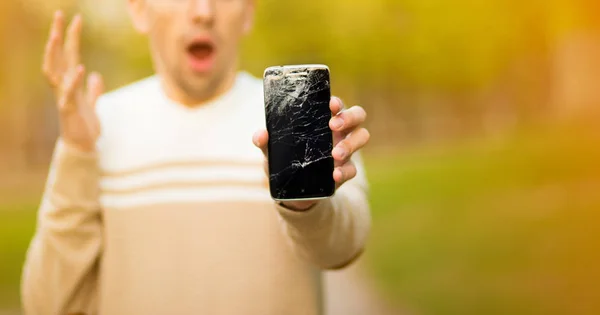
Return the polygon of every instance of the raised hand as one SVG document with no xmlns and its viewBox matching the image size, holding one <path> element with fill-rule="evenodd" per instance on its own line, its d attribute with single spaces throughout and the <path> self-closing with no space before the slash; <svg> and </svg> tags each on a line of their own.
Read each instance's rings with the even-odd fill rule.
<svg viewBox="0 0 600 315">
<path fill-rule="evenodd" d="M 82 26 L 82 19 L 80 15 L 75 16 L 68 27 L 65 40 L 63 31 L 65 23 L 65 18 L 62 12 L 57 11 L 54 17 L 48 41 L 45 50 L 42 70 L 44 74 L 54 91 L 59 114 L 60 128 L 60 136 L 67 144 L 84 151 L 91 152 L 95 150 L 95 144 L 100 132 L 100 127 L 95 111 L 95 103 L 104 90 L 102 77 L 96 73 L 91 73 L 85 81 L 86 73 L 85 67 L 80 62 L 80 42 Z"/>
</svg>

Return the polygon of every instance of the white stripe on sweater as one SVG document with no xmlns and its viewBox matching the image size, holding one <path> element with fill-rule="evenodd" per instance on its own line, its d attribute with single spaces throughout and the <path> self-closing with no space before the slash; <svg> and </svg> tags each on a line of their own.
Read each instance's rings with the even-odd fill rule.
<svg viewBox="0 0 600 315">
<path fill-rule="evenodd" d="M 261 184 L 266 180 L 266 176 L 262 167 L 246 166 L 221 166 L 217 167 L 208 165 L 195 167 L 183 166 L 179 167 L 175 166 L 165 169 L 154 169 L 143 172 L 120 176 L 111 176 L 103 177 L 100 182 L 100 186 L 101 190 L 105 190 L 114 191 L 135 189 L 141 187 L 180 182 L 190 182 L 201 184 L 215 182 L 236 182 L 250 184 Z"/>
<path fill-rule="evenodd" d="M 185 188 L 150 190 L 124 195 L 116 195 L 106 194 L 102 195 L 101 200 L 103 207 L 108 208 L 115 208 L 134 207 L 164 203 L 201 202 L 228 201 L 259 201 L 270 202 L 271 200 L 269 192 L 267 188 L 239 187 L 233 186 L 223 186 L 219 187 Z"/>
</svg>

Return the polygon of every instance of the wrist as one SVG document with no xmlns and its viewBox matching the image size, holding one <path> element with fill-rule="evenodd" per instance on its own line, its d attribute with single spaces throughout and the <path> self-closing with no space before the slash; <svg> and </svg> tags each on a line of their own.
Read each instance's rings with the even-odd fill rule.
<svg viewBox="0 0 600 315">
<path fill-rule="evenodd" d="M 278 201 L 277 203 L 281 206 L 287 209 L 298 212 L 302 212 L 307 211 L 314 207 L 317 203 L 317 201 L 286 201 L 288 202 L 282 201 Z"/>
</svg>

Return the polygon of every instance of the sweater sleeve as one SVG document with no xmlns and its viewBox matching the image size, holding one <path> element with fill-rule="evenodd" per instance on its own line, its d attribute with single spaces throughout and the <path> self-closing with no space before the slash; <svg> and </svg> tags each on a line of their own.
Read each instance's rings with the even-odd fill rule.
<svg viewBox="0 0 600 315">
<path fill-rule="evenodd" d="M 289 238 L 293 248 L 299 256 L 313 263 L 323 269 L 340 269 L 350 264 L 361 255 L 370 231 L 371 223 L 370 210 L 368 200 L 368 185 L 361 156 L 358 152 L 353 155 L 353 161 L 357 168 L 357 176 L 344 184 L 338 189 L 333 197 L 319 201 L 315 206 L 305 211 L 294 211 L 280 205 L 276 205 L 277 210 L 285 233 Z"/>
<path fill-rule="evenodd" d="M 24 314 L 33 315 L 47 314 L 51 315 L 88 314 L 96 314 L 98 260 L 101 252 L 102 244 L 102 228 L 100 215 L 97 160 L 96 155 L 79 151 L 65 144 L 59 139 L 55 148 L 43 197 L 38 213 L 36 230 L 27 252 L 23 269 L 21 291 Z"/>
</svg>

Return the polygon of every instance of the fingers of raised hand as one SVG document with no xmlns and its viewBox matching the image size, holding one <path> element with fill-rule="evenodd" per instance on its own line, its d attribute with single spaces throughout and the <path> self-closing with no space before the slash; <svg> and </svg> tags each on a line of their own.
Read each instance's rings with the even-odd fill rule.
<svg viewBox="0 0 600 315">
<path fill-rule="evenodd" d="M 96 72 L 92 72 L 88 77 L 87 82 L 86 99 L 88 106 L 95 107 L 97 100 L 104 91 L 104 85 L 102 76 Z"/>
<path fill-rule="evenodd" d="M 67 78 L 67 82 L 63 84 L 62 90 L 60 94 L 59 102 L 58 103 L 59 111 L 63 113 L 69 113 L 77 110 L 77 104 L 81 103 L 81 99 L 83 96 L 83 83 L 85 76 L 85 68 L 81 65 L 76 67 L 74 75 Z"/>
<path fill-rule="evenodd" d="M 65 64 L 68 72 L 75 71 L 80 62 L 80 41 L 82 26 L 82 18 L 78 13 L 72 20 L 69 26 L 67 31 L 66 36 L 64 47 L 64 52 Z"/>
<path fill-rule="evenodd" d="M 74 77 L 80 62 L 80 41 L 82 26 L 82 19 L 80 15 L 76 15 L 72 20 L 68 27 L 65 38 L 64 34 L 65 20 L 64 14 L 60 11 L 57 11 L 54 16 L 48 40 L 45 47 L 42 70 L 52 87 L 57 88 L 70 82 L 71 77 Z"/>
<path fill-rule="evenodd" d="M 64 72 L 63 47 L 63 37 L 64 17 L 61 11 L 55 13 L 48 40 L 46 44 L 45 49 L 42 70 L 52 87 L 58 87 L 61 82 Z"/>
</svg>

